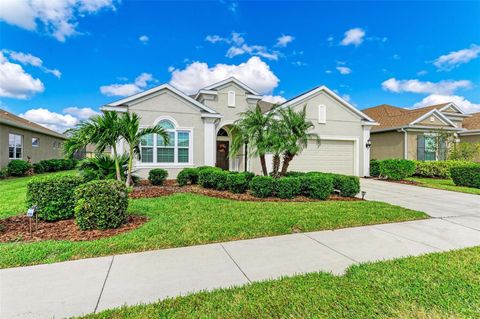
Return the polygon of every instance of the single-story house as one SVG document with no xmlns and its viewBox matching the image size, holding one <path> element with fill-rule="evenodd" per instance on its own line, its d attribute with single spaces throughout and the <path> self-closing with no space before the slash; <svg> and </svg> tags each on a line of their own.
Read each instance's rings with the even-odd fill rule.
<svg viewBox="0 0 480 319">
<path fill-rule="evenodd" d="M 246 148 L 234 157 L 228 156 L 232 140 L 231 131 L 232 124 L 249 108 L 254 106 L 264 98 L 261 94 L 235 78 L 231 77 L 203 88 L 194 95 L 190 96 L 168 84 L 163 84 L 140 93 L 107 104 L 102 107 L 102 111 L 135 112 L 141 117 L 141 127 L 147 127 L 159 124 L 169 132 L 171 142 L 165 146 L 162 140 L 153 135 L 144 139 L 141 144 L 141 159 L 135 162 L 135 174 L 145 178 L 151 168 L 167 168 L 170 178 L 175 178 L 178 172 L 186 167 L 207 166 L 215 166 L 234 171 L 251 171 L 257 173 L 261 172 L 259 160 L 248 155 Z M 314 131 L 320 135 L 321 141 L 320 147 L 312 141 L 304 151 L 292 161 L 290 169 L 300 171 L 318 171 L 333 172 L 361 176 L 368 176 L 370 153 L 369 149 L 370 129 L 377 123 L 364 113 L 360 111 L 326 87 L 320 86 L 299 95 L 278 106 L 299 109 L 306 105 L 308 119 L 315 124 Z M 269 111 L 272 105 L 262 101 L 260 105 L 264 111 Z M 123 152 L 126 148 L 124 144 L 119 142 L 118 149 Z"/>
<path fill-rule="evenodd" d="M 446 141 L 449 135 L 454 142 L 464 141 L 468 142 L 480 137 L 479 128 L 475 129 L 480 117 L 473 115 L 467 114 L 454 103 L 450 102 L 414 109 L 408 109 L 384 104 L 362 110 L 369 116 L 380 124 L 371 129 L 371 159 L 401 158 L 413 160 L 443 160 L 447 157 Z"/>
<path fill-rule="evenodd" d="M 45 159 L 63 158 L 63 144 L 66 138 L 64 135 L 51 130 L 38 124 L 17 116 L 9 112 L 0 109 L 0 167 L 4 167 L 8 165 L 9 161 L 13 159 L 20 159 L 30 161 L 32 164 Z"/>
</svg>

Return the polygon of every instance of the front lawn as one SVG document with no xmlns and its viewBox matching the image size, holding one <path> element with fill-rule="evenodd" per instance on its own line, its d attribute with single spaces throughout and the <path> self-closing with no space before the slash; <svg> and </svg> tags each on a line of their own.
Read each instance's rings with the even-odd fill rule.
<svg viewBox="0 0 480 319">
<path fill-rule="evenodd" d="M 445 190 L 460 192 L 472 194 L 480 195 L 480 189 L 462 186 L 455 185 L 451 179 L 441 179 L 429 178 L 415 177 L 411 177 L 406 179 L 411 181 L 418 182 L 418 186 L 427 187 Z"/>
<path fill-rule="evenodd" d="M 246 202 L 215 198 L 189 193 L 178 193 L 164 197 L 131 200 L 129 210 L 131 214 L 147 216 L 150 220 L 138 229 L 112 237 L 91 241 L 76 242 L 70 241 L 48 241 L 25 243 L 20 242 L 0 244 L 0 268 L 55 262 L 90 257 L 173 247 L 177 247 L 217 242 L 286 234 L 298 232 L 321 230 L 426 218 L 424 213 L 410 210 L 380 202 L 366 201 L 285 202 Z"/>
<path fill-rule="evenodd" d="M 112 318 L 284 318 L 480 318 L 480 246 L 462 250 L 360 265 L 351 267 L 344 276 L 338 277 L 324 273 L 315 273 L 278 280 L 256 283 L 238 288 L 223 289 L 170 299 L 157 303 L 110 310 L 84 317 L 89 319 Z"/>
</svg>

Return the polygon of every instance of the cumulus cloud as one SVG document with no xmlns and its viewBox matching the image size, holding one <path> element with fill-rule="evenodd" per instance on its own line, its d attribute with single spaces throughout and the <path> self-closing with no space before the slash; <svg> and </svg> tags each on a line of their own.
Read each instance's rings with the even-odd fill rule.
<svg viewBox="0 0 480 319">
<path fill-rule="evenodd" d="M 137 77 L 133 83 L 119 84 L 113 84 L 100 87 L 100 92 L 107 96 L 128 96 L 133 95 L 142 91 L 148 84 L 148 82 L 154 81 L 152 74 L 146 73 L 142 73 Z"/>
<path fill-rule="evenodd" d="M 26 73 L 22 66 L 18 64 L 12 63 L 5 58 L 4 54 L 0 50 L 0 96 L 21 99 L 25 99 L 34 94 L 39 93 L 44 91 L 44 85 L 40 79 L 32 77 L 30 74 Z"/>
<path fill-rule="evenodd" d="M 110 10 L 115 10 L 114 0 L 58 0 L 54 1 L 22 0 L 2 0 L 0 3 L 0 19 L 10 24 L 32 31 L 36 31 L 41 26 L 46 33 L 54 37 L 59 41 L 64 42 L 67 37 L 80 33 L 76 29 L 78 25 L 78 16 L 83 16 L 96 13 L 103 9 Z"/>
<path fill-rule="evenodd" d="M 143 43 L 143 44 L 147 44 L 149 41 L 149 37 L 147 35 L 143 35 L 139 37 L 139 41 Z"/>
<path fill-rule="evenodd" d="M 422 99 L 419 103 L 414 104 L 414 108 L 418 108 L 426 106 L 438 104 L 443 103 L 452 102 L 464 110 L 465 112 L 470 113 L 480 112 L 480 104 L 471 102 L 462 96 L 454 95 L 450 95 L 432 94 Z"/>
<path fill-rule="evenodd" d="M 275 46 L 280 47 L 285 47 L 296 38 L 292 37 L 294 36 L 288 35 L 284 35 L 282 34 L 278 39 L 277 37 L 277 42 Z"/>
<path fill-rule="evenodd" d="M 340 74 L 344 75 L 348 75 L 348 74 L 352 73 L 352 71 L 349 67 L 343 66 L 337 66 L 336 68 Z"/>
<path fill-rule="evenodd" d="M 262 99 L 264 101 L 275 104 L 280 104 L 286 101 L 286 100 L 283 96 L 277 95 L 264 95 Z"/>
<path fill-rule="evenodd" d="M 278 85 L 279 79 L 270 69 L 269 65 L 267 64 L 258 57 L 251 57 L 248 61 L 237 65 L 233 64 L 218 64 L 209 68 L 207 63 L 197 61 L 187 65 L 185 69 L 181 70 L 175 69 L 172 73 L 170 84 L 188 94 L 196 93 L 199 89 L 209 85 L 223 80 L 229 77 L 235 77 L 263 95 L 271 92 Z"/>
<path fill-rule="evenodd" d="M 3 49 L 2 52 L 7 55 L 8 55 L 10 59 L 18 62 L 24 65 L 29 65 L 40 68 L 43 72 L 47 73 L 52 74 L 58 78 L 60 78 L 62 73 L 57 69 L 50 69 L 44 66 L 43 62 L 40 58 L 33 55 L 29 53 L 18 52 L 10 50 Z"/>
<path fill-rule="evenodd" d="M 365 32 L 363 29 L 359 28 L 353 28 L 348 30 L 343 34 L 345 35 L 340 44 L 344 46 L 352 45 L 359 46 L 364 40 Z"/>
<path fill-rule="evenodd" d="M 463 80 L 455 81 L 447 80 L 438 82 L 420 81 L 416 79 L 408 80 L 398 80 L 394 78 L 390 78 L 382 83 L 382 88 L 387 91 L 398 93 L 403 92 L 419 93 L 430 94 L 442 94 L 447 95 L 452 93 L 459 89 L 467 89 L 471 87 L 472 83 L 467 80 Z"/>
<path fill-rule="evenodd" d="M 38 108 L 36 109 L 31 109 L 20 115 L 19 116 L 24 118 L 30 121 L 35 122 L 41 125 L 58 132 L 63 133 L 63 132 L 79 123 L 79 119 L 69 114 L 62 114 L 50 111 L 44 108 Z"/>
<path fill-rule="evenodd" d="M 473 44 L 468 48 L 457 51 L 453 51 L 447 54 L 442 55 L 432 62 L 439 71 L 449 71 L 476 58 L 480 55 L 480 46 Z"/>
<path fill-rule="evenodd" d="M 100 113 L 88 107 L 81 108 L 77 107 L 69 107 L 64 109 L 63 108 L 63 113 L 69 114 L 81 120 L 86 120 L 93 116 L 97 115 L 101 114 Z"/>
</svg>

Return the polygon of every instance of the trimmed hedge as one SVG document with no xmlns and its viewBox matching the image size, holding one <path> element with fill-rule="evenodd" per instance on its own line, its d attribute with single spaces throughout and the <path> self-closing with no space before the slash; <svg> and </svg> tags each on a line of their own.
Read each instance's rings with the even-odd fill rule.
<svg viewBox="0 0 480 319">
<path fill-rule="evenodd" d="M 284 178 L 280 178 L 275 181 L 275 193 L 276 197 L 286 199 L 292 198 L 299 195 L 301 192 L 301 182 L 299 178 L 297 177 L 282 177 Z"/>
<path fill-rule="evenodd" d="M 450 171 L 451 177 L 454 183 L 459 186 L 464 186 L 476 188 L 480 188 L 480 164 L 474 163 L 467 164 L 460 166 L 456 166 L 452 167 Z"/>
<path fill-rule="evenodd" d="M 324 200 L 328 199 L 330 195 L 334 190 L 333 185 L 333 181 L 332 177 L 324 174 L 310 174 L 312 175 L 304 176 L 300 177 L 302 192 L 304 195 L 314 199 L 319 199 Z"/>
<path fill-rule="evenodd" d="M 465 165 L 471 162 L 448 160 L 450 161 L 415 161 L 416 166 L 415 175 L 425 177 L 446 178 L 444 179 L 450 178 L 450 169 L 453 167 Z"/>
<path fill-rule="evenodd" d="M 380 176 L 392 180 L 401 180 L 411 176 L 415 173 L 416 166 L 414 161 L 402 159 L 388 159 L 380 162 Z"/>
<path fill-rule="evenodd" d="M 31 181 L 27 184 L 27 190 L 26 201 L 27 207 L 37 206 L 37 211 L 39 219 L 47 221 L 54 221 L 72 218 L 74 215 L 74 208 L 75 204 L 74 191 L 76 187 L 83 183 L 83 179 L 76 176 L 46 176 L 44 177 L 33 177 Z"/>
<path fill-rule="evenodd" d="M 199 170 L 198 177 L 198 184 L 205 188 L 215 188 L 216 186 L 216 181 L 214 176 L 215 172 L 223 171 L 219 168 L 213 167 L 202 167 L 197 169 Z"/>
<path fill-rule="evenodd" d="M 275 180 L 273 177 L 269 176 L 254 176 L 250 183 L 250 188 L 253 195 L 260 198 L 264 198 L 269 197 L 274 195 L 275 191 Z"/>
<path fill-rule="evenodd" d="M 370 176 L 374 177 L 378 177 L 380 174 L 380 161 L 373 159 L 371 160 L 370 161 Z"/>
<path fill-rule="evenodd" d="M 81 230 L 117 228 L 127 220 L 128 196 L 127 188 L 123 182 L 115 180 L 94 180 L 76 188 L 75 193 L 75 199 L 76 201 L 74 210 L 77 224 Z"/>
<path fill-rule="evenodd" d="M 26 161 L 18 159 L 14 159 L 9 162 L 7 166 L 7 171 L 9 175 L 14 176 L 20 177 L 25 175 L 32 167 L 30 163 Z"/>
<path fill-rule="evenodd" d="M 199 169 L 197 168 L 185 168 L 180 171 L 177 176 L 177 182 L 180 186 L 184 186 L 190 183 L 191 184 L 197 184 L 198 180 Z"/>
<path fill-rule="evenodd" d="M 333 185 L 334 189 L 336 189 L 340 191 L 340 195 L 343 197 L 355 197 L 360 191 L 360 182 L 359 177 L 355 176 L 350 176 L 337 174 L 333 174 Z"/>
<path fill-rule="evenodd" d="M 51 159 L 47 160 L 43 160 L 37 163 L 43 167 L 44 172 L 53 172 L 65 170 L 69 170 L 73 169 L 77 166 L 78 162 L 78 160 L 74 159 Z"/>
<path fill-rule="evenodd" d="M 164 169 L 158 168 L 154 168 L 156 169 L 151 169 L 149 172 L 148 179 L 152 185 L 163 185 L 163 184 L 168 176 L 168 172 Z"/>
<path fill-rule="evenodd" d="M 220 169 L 218 170 L 214 170 L 211 174 L 211 182 L 213 186 L 214 189 L 222 191 L 227 189 L 227 178 L 229 174 L 232 174 L 228 171 L 225 171 Z"/>
<path fill-rule="evenodd" d="M 245 193 L 247 190 L 250 182 L 252 178 L 251 173 L 245 172 L 243 173 L 231 173 L 227 176 L 226 181 L 227 187 L 230 192 L 239 194 L 241 193 Z"/>
<path fill-rule="evenodd" d="M 5 179 L 8 175 L 7 169 L 5 168 L 0 168 L 0 179 Z"/>
</svg>

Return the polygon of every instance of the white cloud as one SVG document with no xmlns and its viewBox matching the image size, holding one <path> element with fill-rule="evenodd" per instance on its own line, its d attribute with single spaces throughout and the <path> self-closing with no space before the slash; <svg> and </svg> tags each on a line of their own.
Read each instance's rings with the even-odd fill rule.
<svg viewBox="0 0 480 319">
<path fill-rule="evenodd" d="M 308 64 L 302 61 L 298 60 L 297 61 L 293 61 L 292 64 L 296 66 L 307 66 Z"/>
<path fill-rule="evenodd" d="M 69 114 L 63 114 L 52 112 L 47 109 L 41 108 L 31 109 L 20 115 L 19 116 L 31 121 L 35 122 L 48 128 L 54 130 L 58 132 L 63 132 L 79 123 L 79 120 L 75 117 Z"/>
<path fill-rule="evenodd" d="M 451 94 L 458 89 L 467 89 L 471 87 L 472 83 L 467 80 L 452 81 L 448 80 L 437 82 L 431 82 L 427 81 L 423 82 L 416 79 L 408 80 L 398 80 L 394 78 L 390 78 L 382 83 L 382 88 L 385 90 L 397 93 L 404 92 L 418 93 L 433 94 Z"/>
<path fill-rule="evenodd" d="M 281 34 L 283 35 L 278 38 L 277 37 L 277 42 L 275 46 L 280 47 L 285 47 L 296 38 L 292 37 L 294 36 L 289 35 L 285 35 Z"/>
<path fill-rule="evenodd" d="M 395 60 L 400 60 L 401 59 L 400 55 L 396 54 L 395 54 L 391 57 Z"/>
<path fill-rule="evenodd" d="M 152 74 L 146 73 L 142 73 L 135 79 L 134 83 L 118 84 L 113 84 L 100 87 L 101 93 L 107 96 L 129 96 L 140 92 L 147 86 L 148 82 L 154 81 Z"/>
<path fill-rule="evenodd" d="M 331 74 L 332 72 L 332 70 L 326 70 L 325 73 L 327 74 Z"/>
<path fill-rule="evenodd" d="M 226 57 L 232 58 L 239 55 L 248 54 L 254 56 L 259 56 L 271 60 L 278 60 L 280 52 L 273 50 L 269 50 L 266 46 L 258 45 L 250 45 L 245 42 L 245 39 L 241 33 L 232 32 L 230 37 L 222 37 L 218 35 L 209 35 L 204 39 L 207 41 L 214 44 L 219 43 L 225 43 L 231 45 L 229 49 L 227 50 Z"/>
<path fill-rule="evenodd" d="M 345 46 L 349 45 L 353 45 L 357 46 L 361 44 L 363 42 L 365 34 L 366 34 L 364 30 L 360 28 L 353 28 L 349 30 L 347 30 L 344 34 L 345 36 L 340 43 L 340 44 Z"/>
<path fill-rule="evenodd" d="M 462 96 L 454 95 L 450 95 L 432 94 L 422 99 L 420 102 L 419 102 L 414 105 L 414 108 L 418 108 L 426 106 L 438 104 L 443 103 L 452 102 L 464 110 L 465 112 L 470 113 L 480 112 L 480 104 L 473 103 L 466 99 Z"/>
<path fill-rule="evenodd" d="M 426 70 L 422 70 L 416 73 L 418 76 L 422 76 L 428 74 L 428 71 Z"/>
<path fill-rule="evenodd" d="M 345 94 L 341 96 L 345 101 L 350 102 L 351 100 L 351 99 L 350 95 L 346 94 Z"/>
<path fill-rule="evenodd" d="M 277 95 L 264 95 L 262 99 L 264 101 L 269 102 L 275 104 L 280 104 L 286 101 L 286 100 L 283 96 Z"/>
<path fill-rule="evenodd" d="M 64 109 L 63 108 L 63 113 L 69 114 L 76 117 L 81 120 L 85 120 L 95 115 L 99 115 L 100 113 L 88 107 L 81 108 L 77 107 L 69 107 Z"/>
<path fill-rule="evenodd" d="M 271 93 L 274 88 L 278 86 L 279 78 L 271 71 L 269 66 L 258 57 L 251 57 L 248 61 L 237 65 L 231 64 L 218 64 L 209 68 L 208 63 L 198 62 L 194 62 L 188 65 L 182 70 L 173 70 L 170 84 L 188 94 L 196 93 L 199 89 L 232 76 L 238 79 L 262 94 Z"/>
<path fill-rule="evenodd" d="M 60 78 L 62 73 L 57 69 L 50 69 L 44 66 L 43 62 L 40 58 L 28 53 L 19 52 L 3 49 L 2 52 L 9 55 L 10 59 L 19 62 L 24 65 L 29 65 L 40 68 L 43 72 L 47 73 L 52 74 L 58 78 Z"/>
<path fill-rule="evenodd" d="M 44 90 L 44 86 L 41 80 L 37 78 L 34 78 L 23 69 L 21 65 L 9 62 L 0 50 L 0 96 L 21 99 L 25 99 L 33 94 L 43 92 Z"/>
<path fill-rule="evenodd" d="M 76 29 L 78 25 L 78 21 L 77 16 L 83 17 L 88 14 L 94 14 L 103 9 L 115 10 L 114 0 L 49 0 L 45 1 L 37 0 L 2 0 L 0 3 L 0 19 L 10 24 L 35 32 L 40 24 L 46 33 L 51 35 L 59 41 L 64 42 L 67 37 L 80 33 Z"/>
<path fill-rule="evenodd" d="M 149 41 L 149 37 L 147 35 L 143 35 L 139 37 L 139 41 L 143 43 L 143 44 L 147 44 Z"/>
<path fill-rule="evenodd" d="M 445 55 L 442 55 L 433 61 L 433 63 L 439 71 L 449 71 L 476 58 L 480 55 L 480 46 L 473 44 L 468 48 L 457 51 L 453 51 Z"/>
<path fill-rule="evenodd" d="M 337 66 L 336 68 L 339 72 L 339 73 L 343 75 L 347 75 L 351 73 L 352 73 L 352 71 L 349 67 L 343 66 Z"/>
</svg>

